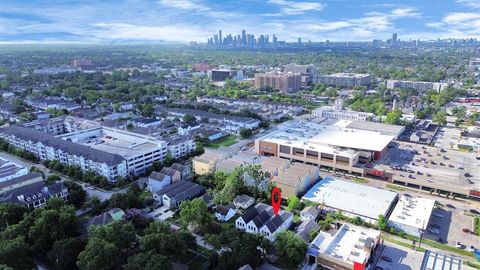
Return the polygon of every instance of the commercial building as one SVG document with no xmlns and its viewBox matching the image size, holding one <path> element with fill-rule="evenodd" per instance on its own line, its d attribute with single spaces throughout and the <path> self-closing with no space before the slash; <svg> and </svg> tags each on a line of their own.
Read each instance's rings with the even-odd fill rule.
<svg viewBox="0 0 480 270">
<path fill-rule="evenodd" d="M 245 231 L 248 233 L 256 234 L 260 234 L 271 241 L 275 241 L 275 235 L 279 232 L 287 229 L 292 225 L 293 221 L 293 213 L 283 210 L 279 210 L 278 215 L 274 214 L 272 206 L 263 203 L 259 203 L 253 207 L 249 208 L 244 214 L 235 221 L 235 225 L 236 229 Z"/>
<path fill-rule="evenodd" d="M 378 160 L 388 152 L 388 144 L 395 138 L 392 136 L 384 135 L 380 132 L 369 131 L 344 127 L 343 126 L 319 124 L 301 121 L 266 135 L 255 140 L 255 149 L 256 153 L 261 155 L 277 157 L 293 161 L 302 162 L 313 165 L 319 165 L 325 168 L 339 170 L 364 175 L 366 171 L 362 164 L 369 163 L 374 160 Z"/>
<path fill-rule="evenodd" d="M 43 207 L 47 202 L 51 198 L 56 198 L 54 197 L 62 198 L 66 203 L 69 199 L 69 193 L 67 187 L 61 182 L 57 182 L 51 185 L 47 185 L 43 182 L 35 182 L 31 184 L 22 186 L 8 191 L 4 193 L 0 194 L 0 203 L 11 203 L 20 204 L 25 206 L 29 208 L 36 208 Z"/>
<path fill-rule="evenodd" d="M 387 224 L 392 227 L 411 235 L 420 236 L 422 232 L 426 229 L 429 223 L 432 212 L 435 204 L 434 200 L 416 197 L 416 198 L 404 196 L 401 196 L 397 204 L 393 210 L 388 220 Z"/>
<path fill-rule="evenodd" d="M 207 76 L 213 81 L 224 81 L 228 79 L 232 78 L 236 76 L 236 71 L 231 70 L 227 69 L 210 69 L 212 70 L 207 70 Z"/>
<path fill-rule="evenodd" d="M 426 250 L 422 263 L 420 270 L 463 270 L 463 262 L 462 258 L 444 254 L 434 251 Z"/>
<path fill-rule="evenodd" d="M 433 82 L 413 81 L 391 80 L 387 80 L 386 85 L 387 89 L 401 88 L 402 89 L 414 89 L 419 91 L 423 91 L 434 90 L 438 92 L 445 90 L 448 86 L 448 83 Z"/>
<path fill-rule="evenodd" d="M 376 230 L 345 223 L 340 228 L 336 233 L 332 234 L 322 231 L 318 235 L 310 244 L 307 250 L 307 257 L 308 263 L 320 265 L 328 269 L 337 270 L 360 270 L 369 269 L 369 260 L 374 254 L 380 240 L 381 231 Z"/>
<path fill-rule="evenodd" d="M 282 92 L 294 92 L 300 90 L 302 78 L 300 74 L 286 73 L 256 73 L 254 82 L 255 88 L 259 89 L 263 89 L 267 87 L 271 87 L 274 91 L 275 90 Z"/>
<path fill-rule="evenodd" d="M 367 86 L 371 84 L 371 74 L 345 73 L 335 73 L 337 74 L 325 75 L 314 75 L 314 83 L 321 83 L 327 85 L 342 87 L 344 87 Z"/>
<path fill-rule="evenodd" d="M 304 88 L 311 85 L 312 81 L 313 81 L 313 77 L 316 73 L 316 68 L 313 64 L 306 65 L 288 64 L 283 66 L 283 73 L 301 74 L 301 87 Z"/>
<path fill-rule="evenodd" d="M 386 190 L 380 189 L 345 181 L 334 179 L 330 177 L 325 177 L 318 183 L 313 186 L 302 198 L 303 201 L 310 201 L 320 204 L 321 211 L 341 211 L 346 216 L 354 218 L 359 217 L 366 222 L 376 224 L 378 220 L 378 216 L 382 214 L 385 218 L 389 217 L 398 199 L 397 193 Z"/>
</svg>

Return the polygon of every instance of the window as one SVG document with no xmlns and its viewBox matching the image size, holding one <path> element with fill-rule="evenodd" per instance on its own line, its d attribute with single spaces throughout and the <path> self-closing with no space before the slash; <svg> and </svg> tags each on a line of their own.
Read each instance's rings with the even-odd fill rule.
<svg viewBox="0 0 480 270">
<path fill-rule="evenodd" d="M 310 150 L 307 150 L 307 157 L 312 158 L 313 158 L 317 159 L 318 157 L 318 152 Z"/>
<path fill-rule="evenodd" d="M 293 154 L 296 155 L 302 155 L 303 157 L 304 153 L 304 149 L 297 148 L 293 148 Z"/>
<path fill-rule="evenodd" d="M 291 147 L 283 145 L 280 145 L 280 153 L 290 154 L 291 152 Z"/>
</svg>

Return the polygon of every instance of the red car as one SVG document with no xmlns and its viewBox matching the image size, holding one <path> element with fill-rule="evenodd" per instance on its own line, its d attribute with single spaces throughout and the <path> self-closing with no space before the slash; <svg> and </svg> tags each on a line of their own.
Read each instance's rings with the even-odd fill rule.
<svg viewBox="0 0 480 270">
<path fill-rule="evenodd" d="M 464 228 L 461 230 L 465 233 L 470 233 L 471 232 L 468 228 Z"/>
</svg>

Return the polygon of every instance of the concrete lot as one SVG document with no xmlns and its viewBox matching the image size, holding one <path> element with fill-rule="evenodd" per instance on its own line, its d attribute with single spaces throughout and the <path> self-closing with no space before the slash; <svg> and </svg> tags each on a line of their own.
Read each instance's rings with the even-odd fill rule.
<svg viewBox="0 0 480 270">
<path fill-rule="evenodd" d="M 378 261 L 373 269 L 394 270 L 415 270 L 420 269 L 423 259 L 424 253 L 412 250 L 405 247 L 401 246 L 391 243 L 385 243 L 378 248 L 383 248 L 383 250 L 377 253 L 377 256 L 374 261 Z M 387 261 L 381 258 L 385 257 L 392 261 Z"/>
<path fill-rule="evenodd" d="M 434 139 L 434 146 L 447 149 L 458 149 L 457 144 L 463 144 L 470 145 L 474 147 L 474 152 L 478 152 L 480 149 L 480 139 L 472 138 L 461 137 L 460 130 L 454 127 L 441 127 L 438 134 Z"/>
</svg>

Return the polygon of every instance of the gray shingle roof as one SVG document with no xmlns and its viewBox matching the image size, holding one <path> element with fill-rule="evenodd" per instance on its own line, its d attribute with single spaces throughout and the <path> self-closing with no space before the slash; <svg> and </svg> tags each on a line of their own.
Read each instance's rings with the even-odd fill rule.
<svg viewBox="0 0 480 270">
<path fill-rule="evenodd" d="M 29 140 L 33 142 L 40 142 L 45 145 L 61 150 L 71 155 L 81 156 L 89 160 L 100 163 L 105 163 L 109 165 L 116 165 L 122 163 L 125 159 L 119 155 L 110 153 L 79 144 L 74 143 L 61 139 L 49 134 L 32 129 L 18 126 L 11 126 L 0 129 L 0 133 L 8 135 L 13 135 L 24 140 Z"/>
</svg>

